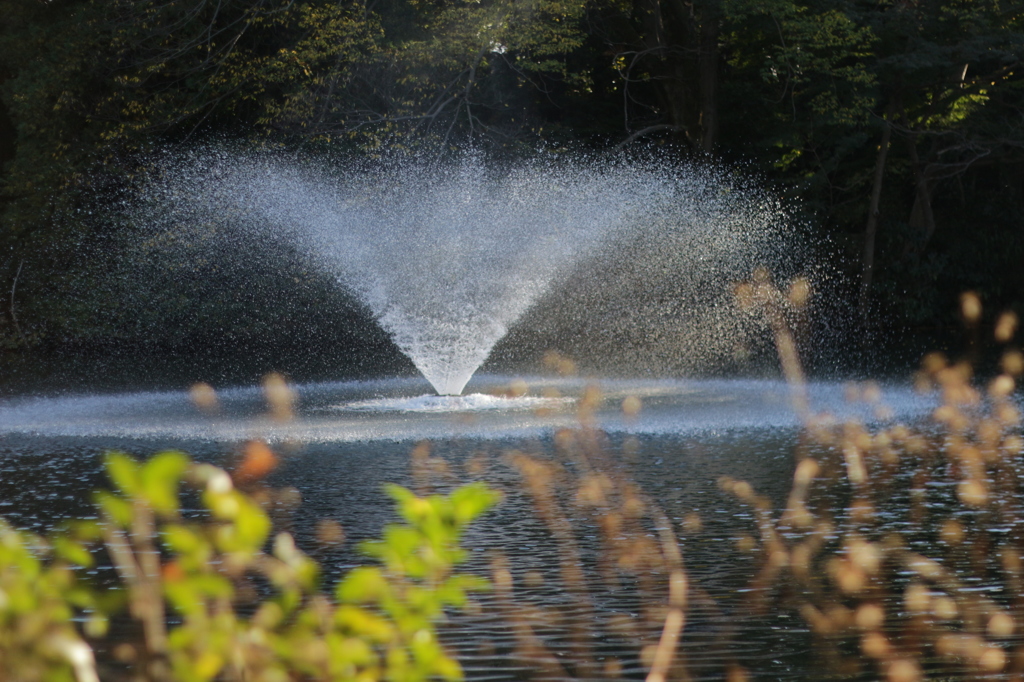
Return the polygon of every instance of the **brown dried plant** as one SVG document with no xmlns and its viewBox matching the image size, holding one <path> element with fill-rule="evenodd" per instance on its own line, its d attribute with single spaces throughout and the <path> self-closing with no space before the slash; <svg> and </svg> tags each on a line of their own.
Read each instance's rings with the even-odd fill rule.
<svg viewBox="0 0 1024 682">
<path fill-rule="evenodd" d="M 1024 642 L 1019 629 L 1024 610 L 1024 541 L 1021 488 L 1021 414 L 1012 397 L 1024 363 L 1018 350 L 1006 348 L 999 373 L 981 390 L 968 361 L 952 362 L 937 352 L 925 357 L 916 379 L 917 390 L 937 394 L 939 404 L 929 418 L 913 424 L 893 423 L 876 384 L 851 387 L 850 396 L 875 405 L 876 423 L 841 422 L 803 410 L 805 437 L 800 444 L 791 492 L 784 510 L 775 510 L 745 482 L 724 478 L 720 487 L 756 510 L 758 538 L 751 550 L 760 556 L 760 569 L 751 580 L 749 595 L 753 609 L 793 609 L 806 621 L 816 642 L 817 667 L 834 678 L 876 676 L 895 682 L 929 679 L 1024 679 Z M 787 340 L 783 303 L 790 301 L 763 273 L 736 290 L 741 306 L 761 306 L 775 330 L 782 364 L 795 396 L 805 395 L 794 347 Z M 963 318 L 968 325 L 979 325 L 982 311 L 978 295 L 969 292 L 961 299 Z M 993 336 L 998 343 L 1010 343 L 1016 328 L 1016 316 L 1009 312 L 998 319 Z"/>
</svg>

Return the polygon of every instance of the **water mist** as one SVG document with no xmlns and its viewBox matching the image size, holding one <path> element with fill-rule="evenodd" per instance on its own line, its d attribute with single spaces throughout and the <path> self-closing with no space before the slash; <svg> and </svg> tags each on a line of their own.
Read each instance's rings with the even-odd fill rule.
<svg viewBox="0 0 1024 682">
<path fill-rule="evenodd" d="M 732 175 L 718 168 L 619 159 L 545 156 L 526 162 L 497 164 L 475 153 L 462 153 L 443 161 L 394 154 L 342 165 L 263 154 L 242 154 L 207 150 L 165 158 L 133 211 L 156 234 L 174 233 L 193 244 L 217 240 L 272 240 L 303 254 L 311 266 L 327 271 L 359 298 L 440 395 L 458 395 L 501 338 L 546 292 L 599 260 L 615 259 L 618 252 L 636 259 L 638 242 L 654 253 L 687 244 L 687 262 L 712 273 L 723 292 L 729 279 L 783 251 L 780 234 L 785 228 L 785 214 L 761 192 L 736 188 Z"/>
</svg>

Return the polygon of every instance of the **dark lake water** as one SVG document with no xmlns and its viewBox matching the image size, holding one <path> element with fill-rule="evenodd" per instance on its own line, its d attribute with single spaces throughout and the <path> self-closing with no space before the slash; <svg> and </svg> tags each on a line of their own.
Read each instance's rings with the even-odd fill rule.
<svg viewBox="0 0 1024 682">
<path fill-rule="evenodd" d="M 393 516 L 382 486 L 389 482 L 444 491 L 461 481 L 484 480 L 503 491 L 504 501 L 469 530 L 465 545 L 472 551 L 467 570 L 488 574 L 496 561 L 505 561 L 514 580 L 515 614 L 493 593 L 480 596 L 478 609 L 452 616 L 443 633 L 473 680 L 505 680 L 568 676 L 644 678 L 640 649 L 656 640 L 660 628 L 644 619 L 643 586 L 602 572 L 601 536 L 593 516 L 571 500 L 583 471 L 579 461 L 558 456 L 557 432 L 578 425 L 577 407 L 586 382 L 533 380 L 523 398 L 496 398 L 490 395 L 509 383 L 505 377 L 474 378 L 464 399 L 427 398 L 422 384 L 413 380 L 299 385 L 296 417 L 287 423 L 269 421 L 259 388 L 221 390 L 219 414 L 206 416 L 193 407 L 186 392 L 17 398 L 0 402 L 0 514 L 18 527 L 42 531 L 62 520 L 91 514 L 90 491 L 105 484 L 102 455 L 113 448 L 144 457 L 166 448 L 182 449 L 201 460 L 231 467 L 239 444 L 249 438 L 266 438 L 281 456 L 281 464 L 266 481 L 274 488 L 298 491 L 302 504 L 278 513 L 280 525 L 294 532 L 301 547 L 322 562 L 329 582 L 363 560 L 354 548 L 359 540 L 375 537 Z M 758 567 L 751 556 L 737 548 L 736 538 L 753 531 L 753 511 L 719 489 L 719 477 L 741 478 L 781 507 L 792 484 L 798 428 L 785 385 L 771 381 L 663 381 L 601 381 L 602 400 L 594 416 L 594 456 L 617 480 L 631 482 L 664 512 L 678 534 L 691 587 L 680 656 L 692 679 L 723 679 L 727 665 L 738 662 L 757 680 L 813 679 L 816 663 L 806 627 L 797 615 L 782 609 L 759 615 L 751 612 L 745 590 Z M 558 566 L 567 556 L 566 537 L 557 538 L 535 512 L 534 504 L 509 456 L 513 452 L 527 453 L 542 461 L 561 461 L 567 483 L 560 495 L 573 553 L 587 578 L 585 596 L 565 584 Z M 843 418 L 874 419 L 871 409 L 846 402 L 841 384 L 814 384 L 810 389 L 812 405 Z M 899 385 L 883 392 L 893 420 L 914 420 L 931 409 L 932 402 Z M 559 668 L 547 667 L 516 644 L 512 617 L 527 621 Z M 427 480 L 414 476 L 410 451 L 420 441 L 429 441 L 433 461 L 443 461 L 448 473 Z M 326 549 L 315 541 L 316 523 L 329 518 L 342 524 L 348 540 L 341 548 Z M 639 397 L 642 408 L 634 417 L 622 412 L 624 398 Z"/>
</svg>

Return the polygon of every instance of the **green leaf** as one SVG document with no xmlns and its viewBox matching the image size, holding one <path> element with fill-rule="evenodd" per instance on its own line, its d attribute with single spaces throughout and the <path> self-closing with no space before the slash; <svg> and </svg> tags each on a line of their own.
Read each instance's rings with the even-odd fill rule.
<svg viewBox="0 0 1024 682">
<path fill-rule="evenodd" d="M 124 499 L 105 491 L 96 491 L 94 498 L 95 502 L 104 514 L 120 527 L 125 528 L 131 525 L 133 517 L 133 512 L 131 503 Z"/>
<path fill-rule="evenodd" d="M 207 543 L 203 537 L 191 529 L 182 525 L 173 524 L 166 526 L 163 530 L 163 539 L 165 544 L 170 550 L 179 554 L 190 555 L 202 549 Z"/>
<path fill-rule="evenodd" d="M 232 582 L 224 576 L 216 574 L 210 573 L 188 577 L 187 584 L 196 592 L 214 598 L 230 597 L 234 594 L 234 590 Z"/>
<path fill-rule="evenodd" d="M 272 529 L 272 525 L 269 518 L 262 509 L 241 494 L 237 493 L 239 500 L 239 512 L 235 521 L 238 531 L 239 539 L 244 543 L 249 551 L 258 551 L 266 541 Z"/>
<path fill-rule="evenodd" d="M 335 623 L 343 628 L 360 636 L 382 643 L 389 641 L 394 633 L 394 629 L 390 622 L 385 618 L 359 607 L 348 604 L 339 607 L 335 614 Z"/>
<path fill-rule="evenodd" d="M 139 477 L 142 493 L 157 512 L 167 514 L 176 512 L 178 508 L 178 484 L 183 474 L 188 468 L 190 461 L 185 454 L 175 451 L 166 451 L 155 455 L 143 465 Z"/>
<path fill-rule="evenodd" d="M 120 491 L 127 496 L 134 497 L 139 494 L 141 486 L 138 463 L 128 455 L 122 452 L 112 451 L 107 454 L 105 463 L 108 475 Z"/>
<path fill-rule="evenodd" d="M 179 613 L 185 616 L 201 614 L 206 604 L 202 594 L 197 592 L 192 586 L 185 581 L 165 583 L 163 587 L 164 596 L 174 609 Z"/>
<path fill-rule="evenodd" d="M 380 569 L 376 567 L 360 567 L 350 571 L 338 585 L 336 595 L 339 601 L 347 603 L 365 603 L 379 600 L 390 592 L 390 588 Z"/>
<path fill-rule="evenodd" d="M 57 535 L 51 540 L 54 551 L 60 557 L 73 564 L 84 567 L 91 567 L 94 562 L 92 554 L 81 544 L 63 535 Z"/>
<path fill-rule="evenodd" d="M 468 524 L 500 500 L 500 494 L 489 488 L 486 484 L 478 482 L 460 487 L 451 494 L 450 498 L 455 510 L 456 521 L 461 525 Z"/>
<path fill-rule="evenodd" d="M 100 523 L 94 520 L 74 520 L 60 526 L 61 531 L 65 531 L 74 539 L 80 542 L 96 542 L 102 540 L 103 536 L 103 530 Z"/>
</svg>

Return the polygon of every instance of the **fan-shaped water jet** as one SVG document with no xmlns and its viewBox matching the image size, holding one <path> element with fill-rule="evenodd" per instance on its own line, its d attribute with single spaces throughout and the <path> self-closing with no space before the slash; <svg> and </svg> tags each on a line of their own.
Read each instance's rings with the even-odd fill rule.
<svg viewBox="0 0 1024 682">
<path fill-rule="evenodd" d="M 135 218 L 154 233 L 175 234 L 177 243 L 206 244 L 226 240 L 260 240 L 280 243 L 302 254 L 311 266 L 329 272 L 357 296 L 440 395 L 458 395 L 501 338 L 539 299 L 567 280 L 570 274 L 588 270 L 593 287 L 605 286 L 600 273 L 615 270 L 617 260 L 633 258 L 631 291 L 623 295 L 627 309 L 649 282 L 656 289 L 668 278 L 708 289 L 708 300 L 720 300 L 729 280 L 747 275 L 755 264 L 774 261 L 792 249 L 785 241 L 786 214 L 771 197 L 738 181 L 734 173 L 713 166 L 683 166 L 660 161 L 543 156 L 527 161 L 499 164 L 473 152 L 441 160 L 391 154 L 377 160 L 342 165 L 208 150 L 166 157 L 156 178 L 134 206 Z"/>
</svg>

